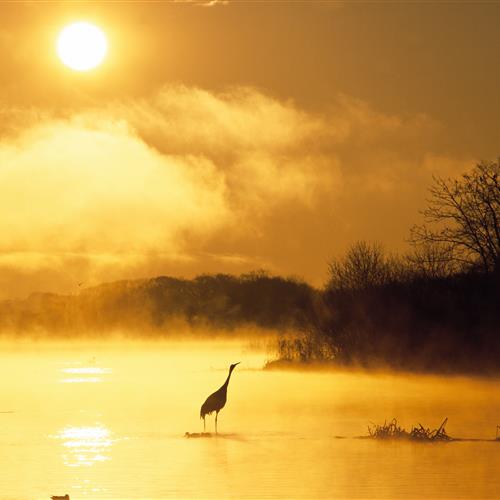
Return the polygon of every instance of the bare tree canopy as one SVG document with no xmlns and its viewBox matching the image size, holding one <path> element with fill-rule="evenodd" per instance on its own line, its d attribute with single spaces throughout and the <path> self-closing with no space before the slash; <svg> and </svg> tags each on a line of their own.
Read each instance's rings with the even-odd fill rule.
<svg viewBox="0 0 500 500">
<path fill-rule="evenodd" d="M 479 267 L 487 273 L 500 271 L 500 230 L 499 226 L 500 208 L 499 162 L 482 162 L 475 166 L 471 172 L 463 175 L 458 179 L 445 179 L 435 176 L 433 185 L 430 189 L 429 205 L 422 213 L 424 217 L 424 223 L 413 227 L 411 231 L 411 242 L 416 245 L 435 245 L 440 248 L 442 255 L 447 255 L 451 262 L 469 268 Z"/>
<path fill-rule="evenodd" d="M 341 259 L 334 260 L 329 263 L 329 280 L 326 288 L 338 290 L 350 290 L 363 289 L 384 284 L 394 278 L 397 272 L 399 272 L 400 263 L 394 258 L 386 254 L 382 246 L 376 243 L 369 243 L 365 241 L 358 241 L 350 247 L 345 255 Z"/>
<path fill-rule="evenodd" d="M 441 244 L 433 242 L 422 242 L 414 246 L 413 251 L 407 254 L 405 257 L 408 264 L 408 271 L 415 276 L 430 278 L 441 278 L 450 276 L 460 270 L 461 266 L 453 260 L 453 256 L 448 245 Z"/>
</svg>

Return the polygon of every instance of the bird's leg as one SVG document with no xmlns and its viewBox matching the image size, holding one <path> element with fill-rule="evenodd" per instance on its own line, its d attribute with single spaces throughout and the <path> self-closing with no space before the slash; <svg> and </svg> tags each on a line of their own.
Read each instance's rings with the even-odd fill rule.
<svg viewBox="0 0 500 500">
<path fill-rule="evenodd" d="M 218 412 L 216 412 L 215 419 L 215 432 L 217 435 L 217 422 Z"/>
<path fill-rule="evenodd" d="M 203 417 L 204 425 L 204 432 L 206 432 L 206 425 L 205 416 Z"/>
</svg>

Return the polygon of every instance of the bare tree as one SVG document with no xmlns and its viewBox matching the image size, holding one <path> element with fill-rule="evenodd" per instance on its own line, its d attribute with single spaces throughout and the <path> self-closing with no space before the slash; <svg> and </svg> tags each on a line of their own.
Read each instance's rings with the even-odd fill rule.
<svg viewBox="0 0 500 500">
<path fill-rule="evenodd" d="M 345 256 L 329 263 L 329 280 L 327 284 L 327 288 L 339 290 L 347 290 L 364 289 L 385 283 L 390 279 L 391 273 L 391 260 L 386 255 L 381 245 L 364 241 L 358 241 L 350 247 Z"/>
<path fill-rule="evenodd" d="M 453 256 L 448 245 L 429 242 L 422 242 L 414 247 L 413 251 L 405 256 L 408 264 L 408 270 L 409 274 L 431 278 L 440 278 L 449 276 L 457 271 L 457 266 L 453 259 Z"/>
<path fill-rule="evenodd" d="M 458 179 L 445 179 L 435 176 L 434 184 L 430 189 L 429 205 L 422 213 L 424 217 L 424 223 L 411 228 L 411 242 L 416 245 L 436 245 L 450 258 L 453 263 L 468 267 L 480 267 L 486 272 L 498 271 L 500 264 L 500 191 L 499 176 L 500 166 L 499 162 L 482 162 L 474 167 L 471 173 L 464 174 Z"/>
</svg>

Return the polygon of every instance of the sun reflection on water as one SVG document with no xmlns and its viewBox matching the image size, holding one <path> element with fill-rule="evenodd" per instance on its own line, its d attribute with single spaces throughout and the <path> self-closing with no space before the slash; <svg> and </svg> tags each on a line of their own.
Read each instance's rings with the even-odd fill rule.
<svg viewBox="0 0 500 500">
<path fill-rule="evenodd" d="M 66 427 L 55 436 L 58 439 L 62 440 L 65 451 L 63 455 L 64 464 L 69 467 L 91 466 L 99 462 L 110 460 L 110 451 L 113 441 L 109 429 L 101 425 L 96 426 L 80 427 L 74 427 L 70 426 Z"/>
<path fill-rule="evenodd" d="M 74 367 L 72 368 L 65 368 L 60 371 L 65 375 L 60 381 L 62 383 L 99 383 L 103 381 L 103 376 L 112 373 L 112 370 L 109 368 L 93 367 Z"/>
</svg>

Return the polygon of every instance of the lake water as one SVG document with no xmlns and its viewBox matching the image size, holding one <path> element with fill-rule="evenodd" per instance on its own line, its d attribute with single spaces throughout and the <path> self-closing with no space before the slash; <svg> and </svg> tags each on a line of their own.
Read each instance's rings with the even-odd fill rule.
<svg viewBox="0 0 500 500">
<path fill-rule="evenodd" d="M 434 429 L 448 416 L 447 432 L 452 436 L 492 440 L 500 420 L 500 393 L 498 380 L 358 373 L 261 371 L 267 355 L 238 342 L 140 343 L 118 342 L 110 343 L 2 345 L 0 363 L 0 500 L 49 499 L 51 495 L 69 494 L 71 499 L 256 498 L 500 498 L 500 442 L 468 441 L 432 444 L 355 439 L 367 433 L 367 424 L 396 418 L 406 428 L 418 422 Z M 224 382 L 229 364 L 240 360 L 229 386 L 227 406 L 219 414 L 219 437 L 186 440 L 183 433 L 203 431 L 198 411 L 204 399 Z M 213 431 L 213 417 L 209 417 L 207 430 Z"/>
</svg>

